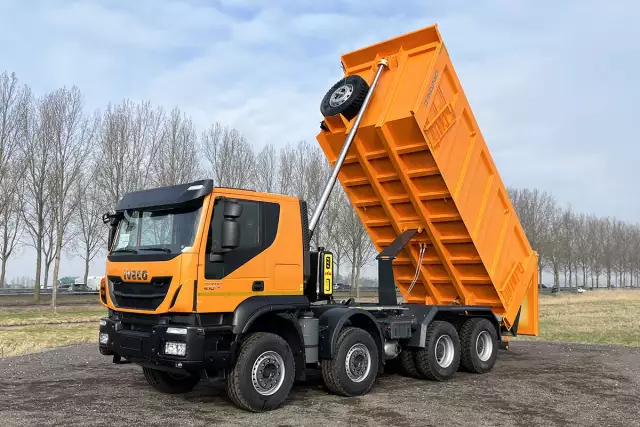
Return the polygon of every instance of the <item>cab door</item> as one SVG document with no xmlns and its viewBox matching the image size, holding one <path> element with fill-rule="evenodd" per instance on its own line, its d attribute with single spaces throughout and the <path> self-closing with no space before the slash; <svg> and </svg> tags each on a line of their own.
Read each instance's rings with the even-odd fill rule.
<svg viewBox="0 0 640 427">
<path fill-rule="evenodd" d="M 232 199 L 243 207 L 241 213 L 235 220 L 239 225 L 240 237 L 237 247 L 225 253 L 212 254 L 212 248 L 219 248 L 222 235 L 222 224 L 224 220 L 222 213 L 223 197 L 219 196 L 215 199 L 207 235 L 206 250 L 202 251 L 201 265 L 199 269 L 200 283 L 197 302 L 198 312 L 232 312 L 242 301 L 255 295 L 267 295 L 272 286 L 267 257 L 262 253 L 274 242 L 277 232 L 279 219 L 280 207 L 278 203 L 268 202 L 237 197 Z"/>
</svg>

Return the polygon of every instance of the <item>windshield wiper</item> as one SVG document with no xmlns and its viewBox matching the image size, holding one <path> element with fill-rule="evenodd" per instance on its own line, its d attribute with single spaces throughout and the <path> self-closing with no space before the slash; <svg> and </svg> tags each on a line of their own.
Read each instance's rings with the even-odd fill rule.
<svg viewBox="0 0 640 427">
<path fill-rule="evenodd" d="M 164 247 L 150 247 L 148 248 L 140 248 L 141 250 L 148 251 L 164 252 L 168 253 L 172 253 L 171 249 Z"/>
<path fill-rule="evenodd" d="M 133 249 L 123 248 L 119 248 L 121 249 L 116 249 L 111 252 L 112 253 L 130 253 L 137 254 L 138 252 L 137 250 Z"/>
</svg>

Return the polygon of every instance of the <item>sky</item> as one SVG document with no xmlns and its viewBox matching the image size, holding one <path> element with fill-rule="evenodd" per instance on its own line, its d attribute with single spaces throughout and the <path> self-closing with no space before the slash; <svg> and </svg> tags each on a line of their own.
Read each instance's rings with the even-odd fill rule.
<svg viewBox="0 0 640 427">
<path fill-rule="evenodd" d="M 633 1 L 523 1 L 339 0 L 313 1 L 291 0 L 198 0 L 74 1 L 0 0 L 0 70 L 12 71 L 38 95 L 63 86 L 77 85 L 83 91 L 87 110 L 102 109 L 125 98 L 150 101 L 168 110 L 177 106 L 190 115 L 200 130 L 217 121 L 241 130 L 258 148 L 270 143 L 278 147 L 301 140 L 314 141 L 320 119 L 319 103 L 326 90 L 341 77 L 340 55 L 363 46 L 437 23 L 477 120 L 505 184 L 551 191 L 558 201 L 579 211 L 640 223 L 640 199 L 637 188 L 640 183 L 640 151 L 635 126 L 640 87 L 640 27 L 636 24 L 640 3 Z M 8 263 L 8 277 L 28 274 L 34 263 L 31 249 L 23 248 L 18 258 Z M 82 261 L 67 257 L 62 262 L 62 275 L 82 275 Z M 100 275 L 104 270 L 104 257 L 92 263 L 91 274 Z"/>
</svg>

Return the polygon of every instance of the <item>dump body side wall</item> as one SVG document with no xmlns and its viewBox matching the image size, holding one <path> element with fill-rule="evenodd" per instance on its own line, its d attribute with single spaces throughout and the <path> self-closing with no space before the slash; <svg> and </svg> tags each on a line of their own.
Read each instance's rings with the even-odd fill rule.
<svg viewBox="0 0 640 427">
<path fill-rule="evenodd" d="M 394 272 L 398 288 L 405 294 L 418 267 L 419 281 L 408 297 L 409 302 L 428 304 L 448 304 L 487 305 L 504 318 L 506 326 L 510 328 L 522 306 L 519 333 L 537 334 L 537 256 L 530 246 L 469 105 L 438 31 L 434 26 L 342 56 L 347 75 L 358 74 L 370 82 L 380 57 L 389 58 L 390 67 L 382 76 L 339 177 L 346 192 L 377 248 L 381 250 L 405 229 L 417 228 L 421 231 L 394 262 Z M 351 124 L 341 116 L 324 118 L 329 130 L 318 134 L 318 140 L 330 162 L 334 163 Z M 422 261 L 418 266 L 421 245 L 426 245 Z"/>
</svg>

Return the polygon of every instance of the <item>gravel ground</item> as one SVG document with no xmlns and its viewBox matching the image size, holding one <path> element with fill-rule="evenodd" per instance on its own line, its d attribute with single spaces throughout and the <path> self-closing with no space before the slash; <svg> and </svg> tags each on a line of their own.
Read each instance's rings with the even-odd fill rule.
<svg viewBox="0 0 640 427">
<path fill-rule="evenodd" d="M 224 388 L 219 384 L 200 384 L 190 394 L 169 396 L 155 392 L 146 383 L 139 367 L 132 365 L 111 365 L 110 358 L 100 356 L 95 345 L 77 345 L 25 356 L 0 359 L 0 423 L 4 426 L 72 426 L 76 425 L 109 426 L 117 425 L 206 426 L 238 425 L 277 426 L 441 426 L 640 426 L 640 348 L 519 341 L 512 344 L 510 352 L 501 352 L 494 372 L 482 376 L 460 373 L 447 383 L 436 383 L 389 375 L 381 377 L 371 393 L 363 397 L 349 399 L 326 394 L 318 377 L 295 386 L 288 401 L 277 411 L 255 414 L 238 410 L 228 402 Z"/>
</svg>

